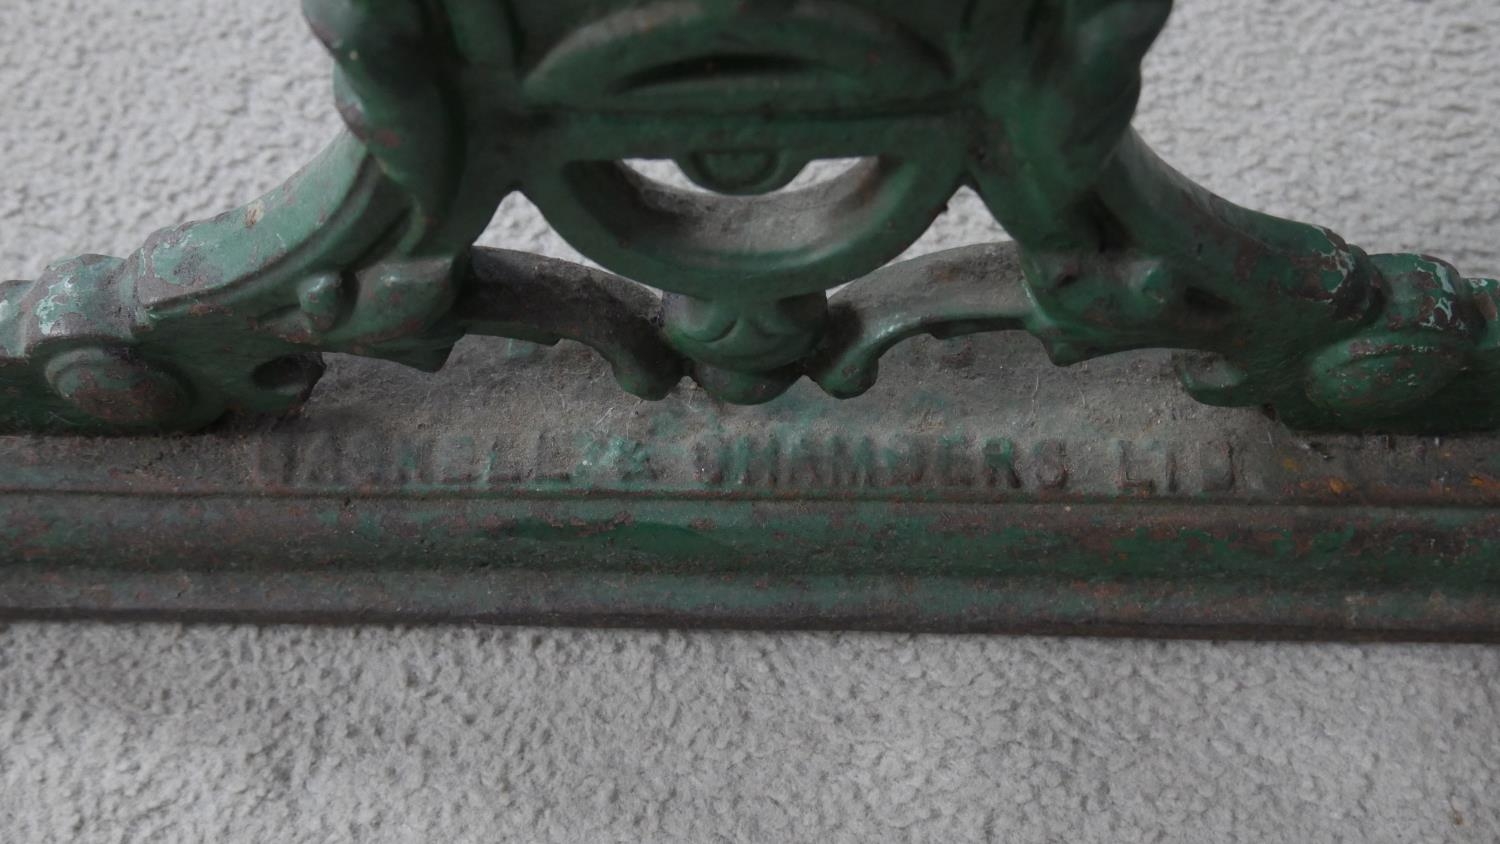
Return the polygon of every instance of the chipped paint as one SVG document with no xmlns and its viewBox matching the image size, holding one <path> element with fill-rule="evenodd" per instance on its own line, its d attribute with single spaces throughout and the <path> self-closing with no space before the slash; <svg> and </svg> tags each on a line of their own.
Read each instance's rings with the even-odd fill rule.
<svg viewBox="0 0 1500 844">
<path fill-rule="evenodd" d="M 1370 255 L 1327 229 L 1242 210 L 1175 174 L 1130 130 L 1143 58 L 1172 8 L 1169 0 L 1100 0 L 1060 14 L 1031 39 L 1032 2 L 989 0 L 985 25 L 1018 38 L 967 38 L 964 3 L 530 3 L 526 14 L 493 15 L 492 0 L 451 0 L 447 15 L 417 15 L 415 6 L 307 0 L 303 7 L 340 68 L 335 98 L 348 130 L 299 175 L 238 211 L 157 232 L 126 260 L 85 255 L 0 298 L 0 430 L 57 435 L 0 439 L 0 612 L 180 612 L 488 619 L 883 625 L 938 629 L 1293 630 L 1303 634 L 1487 636 L 1499 629 L 1500 493 L 1473 445 L 1300 441 L 1259 414 L 1300 431 L 1442 434 L 1500 429 L 1495 286 L 1423 254 Z M 1106 389 L 1074 404 L 1069 374 L 982 353 L 981 341 L 933 354 L 926 342 L 1030 331 L 1060 365 L 1152 348 L 1192 349 L 1207 362 L 1180 368 L 1199 408 L 1145 390 L 1165 378 L 1161 361 L 1120 363 Z M 469 382 L 397 381 L 372 364 L 341 384 L 355 404 L 313 393 L 326 351 L 376 358 L 437 374 L 466 334 L 588 346 L 608 368 L 574 348 L 487 360 Z M 604 270 L 473 245 L 503 199 L 523 188 L 562 236 Z M 895 263 L 961 185 L 971 186 L 1015 239 Z M 619 163 L 637 157 L 678 161 L 713 194 L 645 183 Z M 777 191 L 809 160 L 848 157 L 862 162 L 806 191 Z M 88 439 L 63 435 L 198 431 L 218 421 L 214 437 Z M 609 380 L 661 407 L 649 413 L 605 390 Z M 927 368 L 900 362 L 913 348 L 929 352 Z"/>
</svg>

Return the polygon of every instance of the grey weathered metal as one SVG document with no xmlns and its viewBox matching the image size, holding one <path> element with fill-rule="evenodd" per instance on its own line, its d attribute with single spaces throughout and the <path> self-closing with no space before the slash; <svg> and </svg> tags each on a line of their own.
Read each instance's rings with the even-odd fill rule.
<svg viewBox="0 0 1500 844">
<path fill-rule="evenodd" d="M 981 0 L 919 4 L 881 0 L 307 0 L 308 18 L 337 61 L 336 98 L 349 130 L 284 187 L 223 216 L 162 231 L 125 259 L 83 255 L 0 292 L 0 522 L 0 613 L 700 623 L 1487 638 L 1500 631 L 1500 542 L 1492 436 L 1451 438 L 1500 424 L 1500 285 L 1422 255 L 1371 255 L 1327 230 L 1235 208 L 1171 171 L 1130 131 L 1142 58 L 1171 10 L 1168 0 Z M 517 190 L 532 198 L 562 235 L 609 271 L 472 245 L 503 197 Z M 972 186 L 1015 239 L 892 264 L 960 186 Z M 656 184 L 622 162 L 638 157 L 673 160 L 703 192 Z M 850 171 L 804 190 L 781 190 L 810 160 L 861 157 Z M 500 347 L 456 344 L 468 334 L 511 338 Z"/>
</svg>

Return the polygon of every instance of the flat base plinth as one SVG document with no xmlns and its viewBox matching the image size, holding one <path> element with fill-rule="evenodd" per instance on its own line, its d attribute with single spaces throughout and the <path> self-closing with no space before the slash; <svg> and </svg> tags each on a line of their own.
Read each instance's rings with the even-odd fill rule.
<svg viewBox="0 0 1500 844">
<path fill-rule="evenodd" d="M 646 403 L 617 391 L 605 366 L 580 347 L 465 340 L 446 371 L 432 376 L 369 360 L 337 359 L 308 407 L 294 419 L 231 419 L 207 434 L 154 438 L 0 437 L 0 617 L 353 622 L 450 622 L 1049 632 L 1155 636 L 1500 640 L 1500 437 L 1298 436 L 1254 411 L 1205 408 L 1181 395 L 1163 354 L 1127 355 L 1064 370 L 1052 369 L 1030 338 L 1010 335 L 910 343 L 888 357 L 879 386 L 862 398 L 838 403 L 804 382 L 768 406 L 722 406 L 685 381 L 666 402 Z"/>
</svg>

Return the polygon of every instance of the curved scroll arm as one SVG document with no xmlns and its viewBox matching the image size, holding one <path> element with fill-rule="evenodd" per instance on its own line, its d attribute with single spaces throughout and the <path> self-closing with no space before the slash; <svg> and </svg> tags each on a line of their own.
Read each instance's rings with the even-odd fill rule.
<svg viewBox="0 0 1500 844">
<path fill-rule="evenodd" d="M 1026 245 L 1022 255 L 1037 314 L 1032 327 L 1059 364 L 1133 348 L 1164 347 L 1208 353 L 1181 360 L 1185 384 L 1195 398 L 1215 405 L 1268 407 L 1293 428 L 1422 433 L 1485 429 L 1500 424 L 1500 396 L 1483 385 L 1496 369 L 1500 332 L 1495 281 L 1467 278 L 1445 262 L 1421 255 L 1370 255 L 1329 230 L 1244 209 L 1215 196 L 1166 165 L 1132 132 L 1127 132 L 1088 197 L 1091 224 L 1104 236 L 1097 248 L 1054 250 Z"/>
<path fill-rule="evenodd" d="M 215 218 L 158 232 L 126 260 L 90 255 L 52 265 L 35 282 L 13 282 L 0 290 L 0 427 L 25 430 L 108 431 L 191 429 L 209 423 L 231 408 L 260 412 L 282 412 L 298 405 L 322 371 L 316 349 L 358 344 L 399 332 L 379 306 L 391 287 L 356 267 L 402 218 L 405 204 L 357 141 L 344 135 L 300 173 L 267 196 Z M 444 289 L 439 285 L 423 302 L 440 308 Z M 410 308 L 397 321 L 411 319 Z"/>
<path fill-rule="evenodd" d="M 861 395 L 876 383 L 879 358 L 902 341 L 923 334 L 946 338 L 991 331 L 1024 329 L 1033 311 L 1025 286 L 1016 245 L 1007 243 L 952 249 L 895 264 L 870 275 L 831 298 L 827 340 L 808 366 L 808 375 L 828 393 L 841 399 Z"/>
<path fill-rule="evenodd" d="M 682 361 L 665 341 L 655 322 L 659 301 L 648 289 L 607 273 L 570 262 L 516 251 L 476 248 L 471 255 L 468 278 L 454 310 L 458 321 L 468 333 L 520 339 L 550 345 L 567 338 L 590 346 L 609 362 L 616 379 L 624 390 L 645 399 L 663 399 L 683 376 Z"/>
</svg>

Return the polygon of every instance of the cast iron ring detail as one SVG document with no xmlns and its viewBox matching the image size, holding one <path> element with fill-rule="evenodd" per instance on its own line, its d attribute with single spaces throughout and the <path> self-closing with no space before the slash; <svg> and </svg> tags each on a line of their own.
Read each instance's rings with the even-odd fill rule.
<svg viewBox="0 0 1500 844">
<path fill-rule="evenodd" d="M 337 61 L 335 99 L 349 130 L 281 189 L 220 217 L 159 232 L 126 259 L 87 255 L 50 266 L 36 281 L 0 284 L 0 426 L 9 431 L 119 433 L 199 429 L 228 412 L 281 413 L 298 407 L 317 383 L 321 351 L 376 356 L 435 371 L 464 334 L 587 343 L 608 360 L 623 388 L 646 399 L 666 396 L 686 373 L 722 401 L 770 401 L 806 375 L 835 397 L 855 397 L 875 384 L 880 355 L 910 336 L 1021 329 L 1036 336 L 1059 365 L 1138 347 L 1177 348 L 1185 388 L 1208 404 L 1269 407 L 1294 428 L 1448 433 L 1500 426 L 1498 285 L 1423 255 L 1369 255 L 1328 230 L 1240 209 L 1194 185 L 1157 159 L 1129 127 L 1140 89 L 1139 63 L 1169 15 L 1171 0 L 974 0 L 965 4 L 915 4 L 886 0 L 683 0 L 574 4 L 486 0 L 305 0 L 308 20 Z M 516 252 L 473 247 L 503 197 L 518 190 L 534 201 L 559 233 L 606 271 Z M 1016 241 L 962 248 L 893 264 L 963 186 L 974 189 Z M 675 161 L 699 191 L 655 183 L 622 162 L 642 157 Z M 789 187 L 808 161 L 859 158 L 846 173 L 807 188 Z"/>
</svg>

